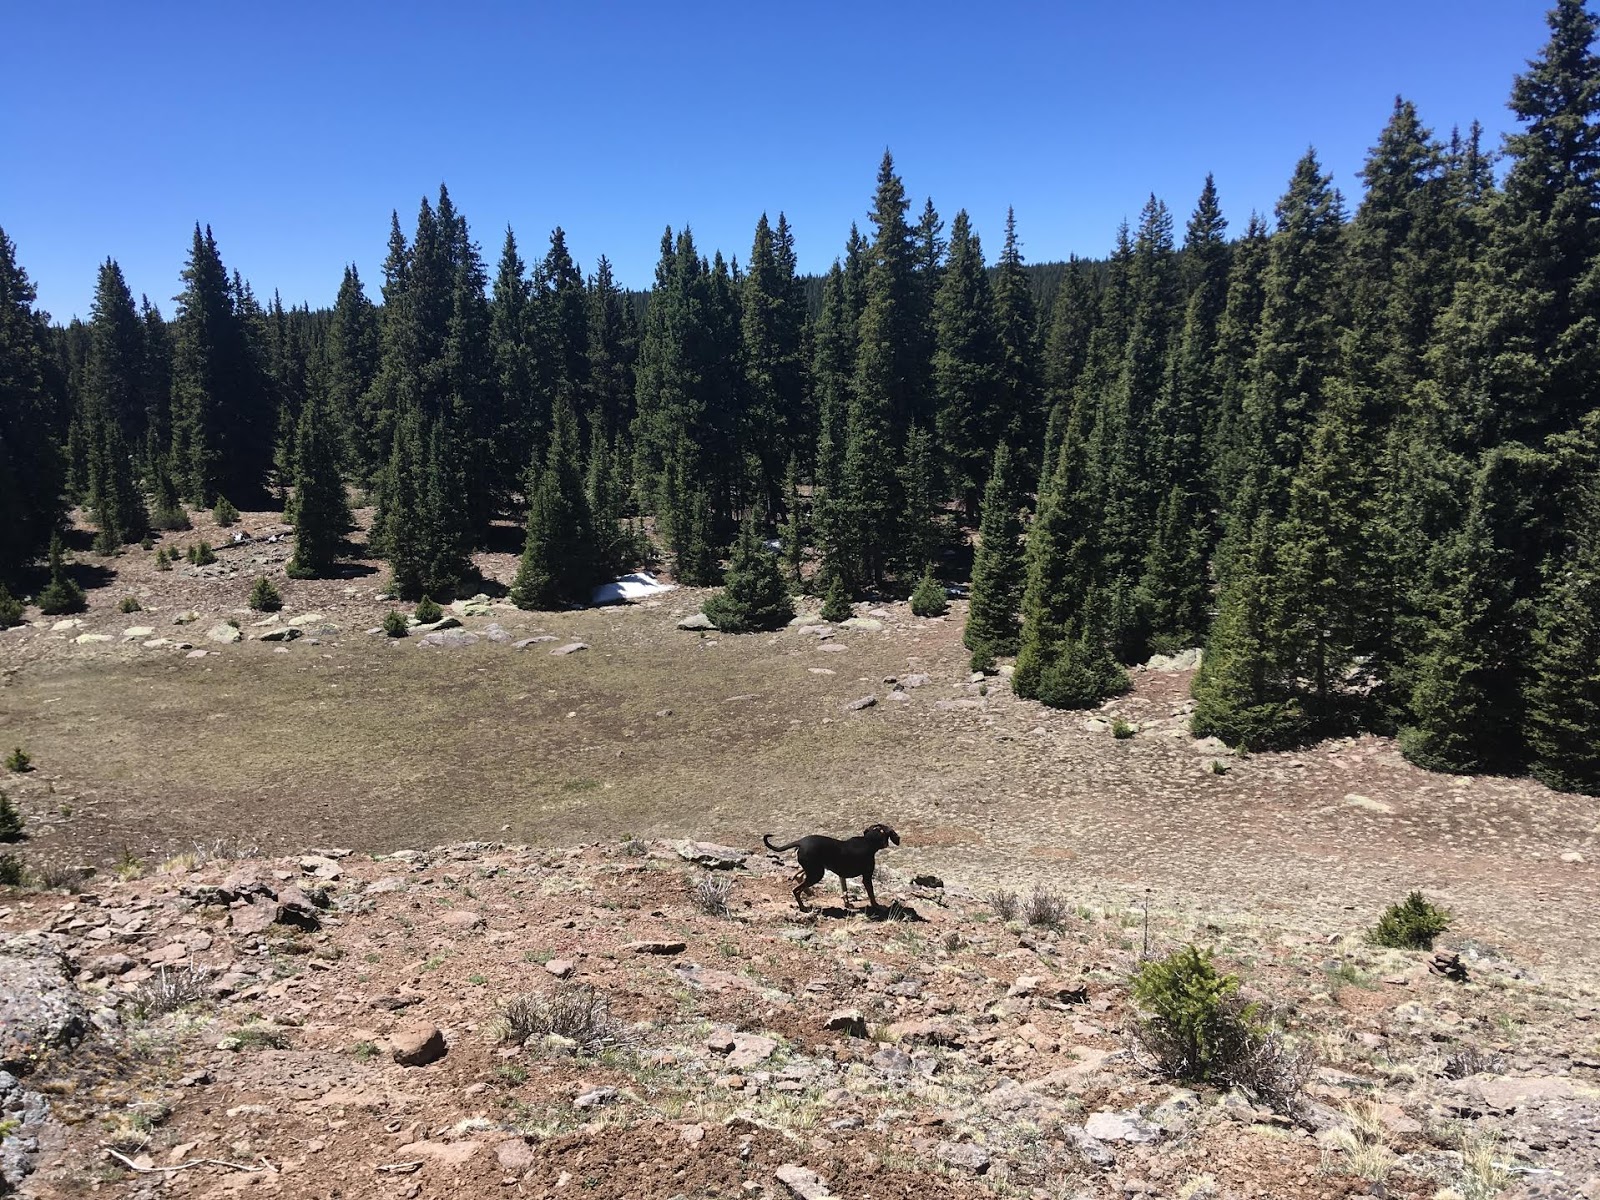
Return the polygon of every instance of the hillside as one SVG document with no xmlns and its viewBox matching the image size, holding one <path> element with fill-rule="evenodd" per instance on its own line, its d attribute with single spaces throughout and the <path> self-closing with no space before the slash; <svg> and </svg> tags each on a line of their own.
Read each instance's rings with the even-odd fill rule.
<svg viewBox="0 0 1600 1200">
<path fill-rule="evenodd" d="M 1426 955 L 1372 949 L 1360 937 L 1366 914 L 1300 933 L 1245 918 L 1151 912 L 1148 938 L 1154 955 L 1196 938 L 1212 946 L 1318 1062 L 1293 1109 L 1277 1112 L 1245 1092 L 1175 1086 L 1146 1070 L 1126 1034 L 1132 1012 L 1126 984 L 1146 937 L 1139 912 L 1078 905 L 1069 886 L 1045 925 L 999 919 L 992 905 L 959 888 L 913 885 L 914 846 L 889 855 L 880 894 L 901 906 L 877 920 L 844 911 L 825 889 L 809 918 L 788 904 L 786 870 L 763 854 L 690 843 L 610 842 L 565 850 L 472 843 L 372 856 L 327 849 L 289 858 L 218 860 L 66 896 L 11 892 L 0 903 L 0 972 L 34 984 L 7 990 L 4 1057 L 26 1091 L 7 1081 L 6 1111 L 49 1120 L 10 1131 L 4 1167 L 32 1166 L 27 1195 L 652 1196 L 1398 1196 L 1595 1196 L 1600 1145 L 1600 1072 L 1593 987 L 1452 930 L 1442 945 L 1463 955 L 1467 983 L 1429 974 Z M 551 1038 L 533 1021 L 506 1032 L 509 1001 L 529 994 L 580 1008 Z"/>
</svg>

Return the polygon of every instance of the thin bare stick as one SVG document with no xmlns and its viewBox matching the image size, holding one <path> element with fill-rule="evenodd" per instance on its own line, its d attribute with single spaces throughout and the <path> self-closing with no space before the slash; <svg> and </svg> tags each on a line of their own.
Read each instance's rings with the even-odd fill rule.
<svg viewBox="0 0 1600 1200">
<path fill-rule="evenodd" d="M 176 1166 L 140 1166 L 125 1155 L 107 1146 L 108 1152 L 131 1170 L 141 1173 L 173 1173 L 204 1165 L 215 1165 L 243 1172 L 256 1173 L 272 1169 L 268 1167 L 256 1167 L 208 1158 L 192 1160 Z"/>
</svg>

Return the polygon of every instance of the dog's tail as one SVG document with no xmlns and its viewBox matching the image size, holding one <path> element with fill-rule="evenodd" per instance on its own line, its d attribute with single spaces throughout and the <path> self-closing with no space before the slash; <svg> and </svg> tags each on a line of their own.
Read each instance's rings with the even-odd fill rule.
<svg viewBox="0 0 1600 1200">
<path fill-rule="evenodd" d="M 771 840 L 772 835 L 770 833 L 761 835 L 763 842 L 769 850 L 776 852 L 784 852 L 795 848 L 800 843 L 797 841 L 782 845 L 774 845 Z"/>
</svg>

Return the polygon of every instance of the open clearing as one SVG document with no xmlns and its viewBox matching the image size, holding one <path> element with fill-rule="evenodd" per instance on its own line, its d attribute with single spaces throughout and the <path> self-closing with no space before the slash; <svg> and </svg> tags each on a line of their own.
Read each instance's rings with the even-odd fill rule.
<svg viewBox="0 0 1600 1200">
<path fill-rule="evenodd" d="M 80 626 L 52 633 L 49 621 L 0 635 L 0 744 L 26 746 L 39 769 L 6 782 L 28 821 L 30 861 L 111 865 L 124 851 L 150 862 L 199 842 L 232 837 L 277 853 L 319 844 L 379 851 L 472 839 L 551 845 L 688 835 L 753 846 L 760 833 L 849 832 L 885 819 L 905 838 L 891 864 L 903 871 L 930 869 L 978 888 L 1038 878 L 1103 902 L 1138 903 L 1147 887 L 1164 907 L 1209 907 L 1307 927 L 1348 923 L 1347 905 L 1364 914 L 1417 886 L 1457 910 L 1478 936 L 1557 958 L 1594 949 L 1597 803 L 1522 780 L 1433 776 L 1407 765 L 1385 738 L 1334 741 L 1303 752 L 1220 759 L 1185 735 L 1188 673 L 1135 671 L 1135 691 L 1106 707 L 1140 726 L 1135 737 L 1118 741 L 1093 714 L 1056 712 L 1012 698 L 1004 680 L 970 683 L 960 637 L 964 604 L 943 620 L 917 620 L 902 603 L 883 606 L 877 629 L 803 628 L 735 638 L 676 629 L 704 596 L 685 589 L 648 604 L 561 614 L 523 613 L 501 602 L 463 621 L 468 632 L 499 625 L 511 639 L 552 636 L 518 651 L 507 641 L 434 649 L 366 634 L 386 610 L 377 573 L 340 581 L 284 582 L 284 622 L 315 611 L 306 636 L 286 645 L 261 642 L 243 600 L 254 574 L 272 567 L 288 546 L 227 547 L 214 573 L 154 573 L 137 553 L 117 560 L 118 582 L 94 592 Z M 123 638 L 136 625 L 210 650 L 203 659 Z M 208 643 L 205 631 L 232 616 L 246 635 L 238 645 Z M 515 560 L 502 554 L 482 560 L 489 578 L 509 578 Z M 141 595 L 146 611 L 124 616 L 114 607 L 123 594 Z M 590 648 L 561 657 L 549 651 L 574 640 Z M 201 615 L 181 628 L 171 622 L 185 608 Z M 79 644 L 82 633 L 111 634 L 110 641 Z M 870 695 L 877 704 L 857 712 L 845 705 Z"/>
</svg>

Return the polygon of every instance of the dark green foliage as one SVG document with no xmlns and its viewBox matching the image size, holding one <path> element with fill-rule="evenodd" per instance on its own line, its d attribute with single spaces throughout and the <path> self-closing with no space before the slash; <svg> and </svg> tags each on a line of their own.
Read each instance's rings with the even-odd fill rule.
<svg viewBox="0 0 1600 1200">
<path fill-rule="evenodd" d="M 417 622 L 421 624 L 434 624 L 443 618 L 443 612 L 439 605 L 428 596 L 424 594 L 415 607 L 413 615 Z"/>
<path fill-rule="evenodd" d="M 258 578 L 248 598 L 249 608 L 259 612 L 276 612 L 282 608 L 282 598 L 276 587 L 269 578 L 264 576 Z"/>
<path fill-rule="evenodd" d="M 340 454 L 329 408 L 320 385 L 314 385 L 303 407 L 296 435 L 293 457 L 294 498 L 291 516 L 295 526 L 295 551 L 285 570 L 293 578 L 309 578 L 330 573 L 352 520 L 340 470 Z"/>
<path fill-rule="evenodd" d="M 1381 916 L 1377 924 L 1367 935 L 1367 940 L 1375 945 L 1398 949 L 1431 950 L 1437 937 L 1448 929 L 1450 913 L 1435 906 L 1418 891 L 1411 891 L 1403 901 L 1389 906 Z"/>
<path fill-rule="evenodd" d="M 35 599 L 42 613 L 53 616 L 84 611 L 86 607 L 86 598 L 81 587 L 66 574 L 63 548 L 59 535 L 52 537 L 49 554 L 50 580 Z"/>
<path fill-rule="evenodd" d="M 949 611 L 949 604 L 945 588 L 937 579 L 930 564 L 924 571 L 910 598 L 910 607 L 914 615 L 925 618 L 943 616 Z"/>
<path fill-rule="evenodd" d="M 23 819 L 5 792 L 0 790 L 0 843 L 14 843 L 22 840 L 24 829 Z"/>
<path fill-rule="evenodd" d="M 137 598 L 131 596 L 127 596 L 119 603 L 119 611 L 126 614 L 142 611 L 142 605 Z"/>
<path fill-rule="evenodd" d="M 579 472 L 577 427 L 569 404 L 558 404 L 549 447 L 543 466 L 536 469 L 536 479 L 530 499 L 522 559 L 510 593 L 511 601 L 523 609 L 551 609 L 568 604 L 587 604 L 597 579 L 589 501 Z"/>
<path fill-rule="evenodd" d="M 1169 1077 L 1190 1082 L 1249 1089 L 1280 1111 L 1293 1112 L 1310 1071 L 1311 1059 L 1286 1047 L 1277 1031 L 1264 1022 L 1255 1004 L 1245 1002 L 1239 995 L 1240 980 L 1234 975 L 1217 973 L 1210 952 L 1191 945 L 1160 959 L 1145 961 L 1131 980 L 1131 991 L 1140 1011 L 1134 1030 L 1137 1047 L 1154 1061 L 1150 1065 Z"/>
<path fill-rule="evenodd" d="M 227 528 L 237 523 L 240 517 L 238 509 L 224 497 L 218 497 L 212 511 L 213 519 L 219 527 Z"/>
<path fill-rule="evenodd" d="M 1534 673 L 1528 692 L 1527 726 L 1532 773 L 1553 789 L 1595 795 L 1600 794 L 1600 668 L 1600 478 L 1587 482 L 1579 502 L 1571 553 L 1563 558 L 1545 601 L 1536 638 Z"/>
<path fill-rule="evenodd" d="M 983 487 L 989 453 L 1003 424 L 1001 362 L 1004 353 L 994 326 L 993 302 L 979 238 L 971 230 L 966 210 L 957 213 L 952 228 L 948 258 L 933 306 L 934 339 L 933 378 L 937 404 L 936 426 L 941 450 L 941 467 L 947 489 L 960 497 L 971 514 Z"/>
<path fill-rule="evenodd" d="M 88 503 L 99 529 L 95 545 L 98 552 L 110 554 L 143 536 L 148 524 L 143 498 L 136 486 L 134 464 L 128 447 L 144 443 L 146 413 L 141 390 L 145 362 L 144 329 L 118 265 L 108 259 L 100 269 L 92 313 L 89 354 L 85 372 L 83 411 L 79 426 L 85 447 Z"/>
<path fill-rule="evenodd" d="M 1137 730 L 1134 726 L 1118 715 L 1112 719 L 1110 729 L 1115 740 L 1128 740 L 1135 736 Z"/>
<path fill-rule="evenodd" d="M 16 773 L 26 773 L 33 769 L 30 756 L 20 747 L 15 747 L 5 758 L 4 765 L 7 770 Z"/>
<path fill-rule="evenodd" d="M 208 542 L 202 539 L 198 544 L 190 546 L 187 552 L 187 560 L 196 567 L 211 565 L 217 562 L 217 558 L 212 548 Z"/>
<path fill-rule="evenodd" d="M 383 630 L 388 638 L 402 638 L 408 635 L 408 623 L 404 617 L 394 609 L 390 609 L 383 618 L 382 625 Z"/>
<path fill-rule="evenodd" d="M 12 595 L 2 582 L 0 585 L 0 629 L 22 624 L 24 605 Z"/>
<path fill-rule="evenodd" d="M 183 531 L 191 528 L 191 523 L 166 464 L 165 455 L 158 457 L 152 467 L 154 489 L 154 505 L 151 523 L 155 528 L 164 531 Z"/>
<path fill-rule="evenodd" d="M 805 555 L 805 537 L 797 460 L 791 457 L 785 476 L 784 488 L 786 515 L 779 533 L 781 558 L 790 581 L 796 585 L 800 582 L 801 570 Z"/>
<path fill-rule="evenodd" d="M 723 591 L 704 602 L 704 613 L 720 631 L 730 633 L 751 632 L 781 628 L 793 617 L 793 606 L 777 560 L 764 544 L 753 512 L 742 525 L 725 577 Z"/>
<path fill-rule="evenodd" d="M 155 569 L 158 571 L 170 571 L 172 559 L 167 549 L 163 548 L 157 551 L 155 562 Z"/>
<path fill-rule="evenodd" d="M 848 589 L 839 575 L 834 574 L 829 581 L 820 613 L 823 620 L 832 623 L 842 622 L 853 616 L 853 610 L 850 602 Z"/>
<path fill-rule="evenodd" d="M 0 886 L 19 887 L 23 886 L 26 876 L 25 866 L 20 856 L 8 853 L 0 855 Z"/>
<path fill-rule="evenodd" d="M 978 547 L 974 558 L 969 609 L 963 642 L 975 654 L 987 650 L 989 663 L 998 655 L 1016 654 L 1021 633 L 1018 613 L 1026 580 L 1026 569 L 1021 539 L 1023 529 L 1019 512 L 1020 500 L 1010 451 L 1003 442 L 995 453 L 982 506 Z"/>
<path fill-rule="evenodd" d="M 0 525 L 0 576 L 15 581 L 18 573 L 46 547 L 60 515 L 65 465 L 53 432 L 58 426 L 57 410 L 46 383 L 45 316 L 33 308 L 37 292 L 16 257 L 16 246 L 0 228 L 0 503 L 6 514 Z"/>
</svg>

